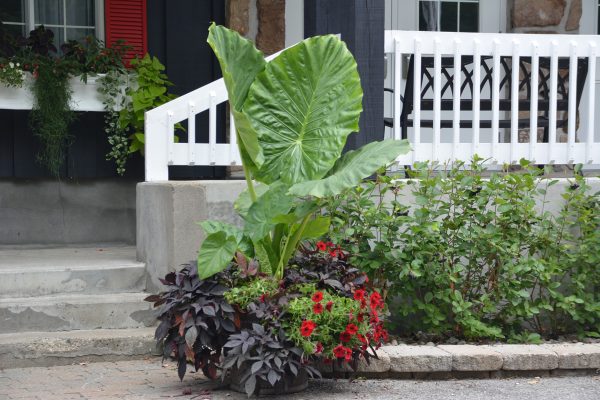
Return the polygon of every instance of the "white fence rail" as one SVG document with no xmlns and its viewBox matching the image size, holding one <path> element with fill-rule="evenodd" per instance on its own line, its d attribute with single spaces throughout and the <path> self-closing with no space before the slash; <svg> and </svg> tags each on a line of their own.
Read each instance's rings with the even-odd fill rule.
<svg viewBox="0 0 600 400">
<path fill-rule="evenodd" d="M 393 100 L 391 108 L 392 136 L 397 139 L 407 136 L 414 150 L 396 160 L 401 164 L 409 165 L 417 161 L 431 160 L 444 161 L 457 159 L 468 160 L 475 154 L 497 163 L 513 163 L 524 157 L 539 164 L 600 163 L 600 141 L 595 133 L 596 93 L 596 61 L 600 44 L 600 36 L 499 34 L 401 31 L 385 31 L 385 53 L 393 60 L 391 64 Z M 585 85 L 580 92 L 581 101 L 577 109 L 577 75 L 581 65 L 587 68 Z M 557 134 L 557 120 L 561 112 L 566 113 L 562 120 L 562 126 L 566 131 L 566 140 Z M 412 99 L 403 99 L 408 83 L 413 83 Z M 421 110 L 426 92 L 431 94 L 428 111 Z M 538 125 L 544 123 L 546 140 L 538 138 Z M 411 113 L 402 113 L 406 102 L 413 102 Z M 527 87 L 532 88 L 527 99 L 523 93 Z M 404 71 L 412 65 L 411 77 Z M 562 102 L 558 98 L 560 93 L 567 96 Z M 472 84 L 470 93 L 464 86 Z M 529 66 L 524 68 L 521 61 L 526 61 Z M 489 106 L 484 110 L 484 97 Z M 528 121 L 522 119 L 525 111 Z M 424 78 L 430 83 L 426 88 Z M 548 95 L 548 99 L 543 99 L 542 94 Z M 425 62 L 430 68 L 426 71 Z"/>
<path fill-rule="evenodd" d="M 410 165 L 417 161 L 434 160 L 441 162 L 454 159 L 467 160 L 476 154 L 493 162 L 513 163 L 524 157 L 539 164 L 600 163 L 600 140 L 595 132 L 596 94 L 596 61 L 600 44 L 600 36 L 568 35 L 539 35 L 396 31 L 385 31 L 385 52 L 392 60 L 392 67 L 388 74 L 392 74 L 392 137 L 399 139 L 403 136 L 404 114 L 410 114 L 411 126 L 404 129 L 413 151 L 397 160 L 399 164 Z M 237 165 L 241 163 L 234 134 L 228 143 L 217 143 L 217 105 L 228 101 L 224 81 L 220 79 L 146 113 L 145 128 L 145 168 L 147 181 L 168 180 L 168 165 L 207 165 L 220 166 Z M 209 112 L 209 128 L 208 143 L 196 143 L 196 114 Z M 576 91 L 578 68 L 583 60 L 588 68 L 580 103 Z M 410 113 L 403 113 L 402 97 L 409 81 L 415 89 L 412 95 L 413 108 Z M 175 143 L 175 125 L 187 119 L 188 143 Z M 547 100 L 540 98 L 540 90 L 530 90 L 529 98 L 523 101 L 521 83 L 526 81 L 532 89 L 545 84 Z M 421 108 L 424 92 L 431 94 L 430 109 Z M 403 74 L 408 67 L 407 56 L 412 58 L 412 77 Z M 547 140 L 539 140 L 537 132 L 543 126 Z M 473 88 L 466 100 L 463 86 L 468 84 Z M 559 130 L 567 130 L 564 144 L 558 135 Z M 528 112 L 528 125 L 523 126 L 522 112 Z M 532 132 L 525 141 L 519 139 L 524 131 Z M 521 60 L 527 60 L 530 69 L 522 69 Z M 423 77 L 429 78 L 430 86 L 424 87 Z M 558 127 L 561 112 L 566 115 Z M 426 75 L 423 67 L 432 64 Z M 451 68 L 441 68 L 451 60 Z M 561 92 L 567 98 L 559 99 Z M 521 79 L 529 73 L 528 79 Z"/>
</svg>

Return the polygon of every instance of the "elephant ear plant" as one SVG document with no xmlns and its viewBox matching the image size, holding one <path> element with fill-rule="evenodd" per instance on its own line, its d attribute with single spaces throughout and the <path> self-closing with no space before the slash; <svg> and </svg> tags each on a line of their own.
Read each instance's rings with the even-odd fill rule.
<svg viewBox="0 0 600 400">
<path fill-rule="evenodd" d="M 205 279 L 225 269 L 238 251 L 249 259 L 257 259 L 262 272 L 281 280 L 285 268 L 303 240 L 319 237 L 327 232 L 330 224 L 330 218 L 319 216 L 318 212 L 330 198 L 353 186 L 410 149 L 406 141 L 387 140 L 370 143 L 357 150 L 342 153 L 348 135 L 358 131 L 363 94 L 355 60 L 342 41 L 333 35 L 313 37 L 283 51 L 269 63 L 252 43 L 233 31 L 214 24 L 210 26 L 208 41 L 220 63 L 234 119 L 238 144 L 248 188 L 236 201 L 235 208 L 245 222 L 243 230 L 224 223 L 208 221 L 202 224 L 207 235 L 199 251 L 198 276 Z"/>
</svg>

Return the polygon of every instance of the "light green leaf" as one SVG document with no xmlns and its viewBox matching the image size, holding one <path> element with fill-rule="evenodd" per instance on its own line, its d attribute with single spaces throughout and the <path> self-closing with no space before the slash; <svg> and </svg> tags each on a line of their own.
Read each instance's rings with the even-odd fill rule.
<svg viewBox="0 0 600 400">
<path fill-rule="evenodd" d="M 264 155 L 264 163 L 255 178 L 267 184 L 280 179 L 289 184 L 322 178 L 331 168 L 340 155 L 349 134 L 358 131 L 359 116 L 362 110 L 362 90 L 355 60 L 344 44 L 336 36 L 328 35 L 308 39 L 284 51 L 267 65 L 257 76 L 249 91 L 243 110 L 258 134 L 258 139 Z"/>
<path fill-rule="evenodd" d="M 257 258 L 259 262 L 261 272 L 272 274 L 272 267 L 271 260 L 267 251 L 261 241 L 255 241 L 254 244 L 255 253 Z"/>
<path fill-rule="evenodd" d="M 205 279 L 225 269 L 234 257 L 237 247 L 237 239 L 233 236 L 228 236 L 225 232 L 221 231 L 207 236 L 203 242 L 200 248 L 197 262 L 198 266 L 198 275 L 200 279 Z"/>
<path fill-rule="evenodd" d="M 255 48 L 254 44 L 237 33 L 222 26 L 218 26 L 213 23 L 209 29 L 208 42 L 220 63 L 224 81 L 227 89 L 238 136 L 238 145 L 245 166 L 254 170 L 262 164 L 263 160 L 256 133 L 241 111 L 251 85 L 258 73 L 264 69 L 266 62 L 262 53 Z"/>
<path fill-rule="evenodd" d="M 252 200 L 248 189 L 245 189 L 238 197 L 234 203 L 234 208 L 238 213 L 238 214 L 244 218 L 247 216 L 248 210 L 252 204 Z M 269 185 L 260 184 L 253 186 L 258 199 L 269 189 Z"/>
<path fill-rule="evenodd" d="M 329 230 L 330 225 L 331 221 L 329 217 L 317 217 L 314 219 L 309 221 L 306 226 L 302 234 L 302 239 L 316 239 L 321 237 L 326 234 Z"/>
<path fill-rule="evenodd" d="M 311 195 L 317 197 L 322 197 L 336 195 L 349 188 L 356 186 L 363 178 L 367 177 L 383 166 L 390 163 L 400 155 L 408 152 L 410 148 L 406 140 L 399 141 L 390 139 L 379 142 L 373 142 L 366 145 L 357 150 L 348 152 L 341 158 L 336 163 L 330 172 L 327 178 L 320 180 L 316 180 L 298 183 L 292 186 L 289 193 L 299 196 Z"/>
<path fill-rule="evenodd" d="M 219 232 L 225 232 L 227 236 L 233 236 L 236 240 L 238 250 L 248 257 L 254 257 L 254 252 L 251 240 L 245 235 L 241 229 L 233 225 L 219 221 L 212 221 L 208 220 L 198 223 L 204 230 L 207 235 L 210 235 Z"/>
<path fill-rule="evenodd" d="M 254 240 L 262 239 L 276 224 L 275 219 L 278 216 L 287 214 L 293 206 L 293 197 L 287 194 L 289 187 L 281 182 L 276 182 L 270 186 L 268 190 L 251 205 L 246 216 L 246 224 L 244 228 L 245 233 Z"/>
</svg>

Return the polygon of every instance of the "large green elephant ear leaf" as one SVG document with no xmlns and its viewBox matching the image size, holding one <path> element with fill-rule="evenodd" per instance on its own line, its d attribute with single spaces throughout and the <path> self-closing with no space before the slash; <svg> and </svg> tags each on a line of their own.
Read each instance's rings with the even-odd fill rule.
<svg viewBox="0 0 600 400">
<path fill-rule="evenodd" d="M 336 195 L 349 188 L 356 186 L 363 179 L 373 174 L 378 169 L 394 161 L 399 155 L 407 153 L 410 149 L 409 143 L 405 140 L 401 141 L 390 139 L 379 142 L 373 142 L 366 145 L 357 150 L 347 152 L 334 166 L 325 179 L 298 183 L 290 188 L 289 193 L 294 195 L 301 196 L 311 195 L 317 197 L 323 197 Z"/>
<path fill-rule="evenodd" d="M 252 42 L 244 38 L 234 31 L 213 23 L 209 28 L 208 42 L 219 61 L 227 90 L 236 128 L 239 148 L 244 164 L 252 170 L 258 169 L 263 161 L 263 155 L 258 143 L 257 134 L 241 111 L 248 94 L 249 89 L 257 74 L 265 68 L 266 62 L 262 53 L 256 49 Z"/>
<path fill-rule="evenodd" d="M 255 178 L 269 184 L 279 179 L 289 185 L 304 181 L 322 178 L 332 167 L 340 155 L 349 134 L 358 131 L 359 116 L 362 110 L 362 90 L 355 60 L 343 42 L 333 35 L 310 38 L 284 51 L 276 58 L 267 64 L 264 70 L 258 74 L 251 87 L 242 110 L 258 134 L 258 140 L 264 156 L 264 163 Z"/>
</svg>

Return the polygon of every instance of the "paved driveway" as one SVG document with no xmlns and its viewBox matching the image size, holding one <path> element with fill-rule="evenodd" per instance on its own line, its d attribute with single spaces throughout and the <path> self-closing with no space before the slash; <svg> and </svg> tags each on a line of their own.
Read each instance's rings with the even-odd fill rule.
<svg viewBox="0 0 600 400">
<path fill-rule="evenodd" d="M 156 358 L 149 360 L 127 361 L 111 363 L 97 363 L 47 368 L 33 368 L 0 370 L 0 399 L 29 399 L 52 400 L 89 399 L 150 399 L 239 400 L 246 399 L 246 395 L 225 391 L 207 392 L 205 382 L 198 374 L 187 374 L 183 382 L 179 382 L 173 365 L 162 366 Z M 313 381 L 306 392 L 285 396 L 269 396 L 268 399 L 300 400 L 305 399 L 332 400 L 420 400 L 443 399 L 478 400 L 600 400 L 600 376 L 588 376 L 586 377 L 532 378 L 481 380 L 423 381 L 403 380 L 360 380 L 350 383 L 346 380 L 331 380 Z"/>
</svg>

